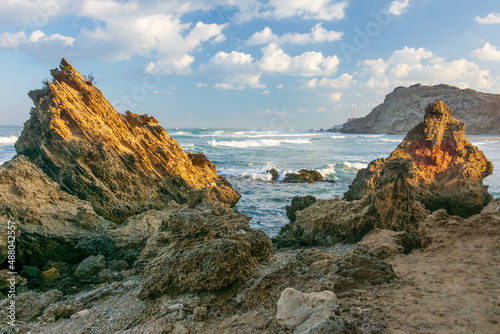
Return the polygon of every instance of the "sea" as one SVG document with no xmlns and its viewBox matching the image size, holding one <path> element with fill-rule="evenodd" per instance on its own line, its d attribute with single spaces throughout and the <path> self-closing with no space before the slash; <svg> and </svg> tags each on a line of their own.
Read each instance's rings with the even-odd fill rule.
<svg viewBox="0 0 500 334">
<path fill-rule="evenodd" d="M 295 196 L 312 195 L 319 199 L 329 199 L 342 196 L 355 177 L 359 169 L 366 167 L 369 162 L 377 158 L 387 157 L 403 139 L 405 135 L 375 134 L 346 134 L 321 131 L 251 129 L 247 130 L 231 129 L 167 129 L 168 134 L 179 142 L 185 151 L 202 152 L 216 165 L 219 174 L 225 176 L 242 196 L 235 209 L 253 218 L 250 222 L 251 227 L 262 230 L 270 236 L 276 236 L 282 227 L 289 222 L 284 209 Z M 480 148 L 497 169 L 483 181 L 489 188 L 489 192 L 495 197 L 500 197 L 500 135 L 467 135 L 469 141 Z M 0 164 L 11 159 L 15 154 L 14 144 L 22 130 L 22 126 L 0 126 Z M 278 182 L 291 172 L 297 172 L 302 169 L 318 170 L 325 179 L 336 182 L 324 182 L 293 184 Z M 268 171 L 274 167 L 279 173 L 279 181 L 272 181 Z"/>
</svg>

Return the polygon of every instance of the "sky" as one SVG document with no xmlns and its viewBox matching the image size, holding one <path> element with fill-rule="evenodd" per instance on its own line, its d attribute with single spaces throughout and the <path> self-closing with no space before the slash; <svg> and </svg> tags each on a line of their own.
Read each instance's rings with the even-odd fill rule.
<svg viewBox="0 0 500 334">
<path fill-rule="evenodd" d="M 0 125 L 21 125 L 28 119 L 32 102 L 27 95 L 30 90 L 42 88 L 42 81 L 50 79 L 50 69 L 57 67 L 63 56 L 82 74 L 95 76 L 97 86 L 119 112 L 131 111 L 155 116 L 165 128 L 326 129 L 345 122 L 355 103 L 358 117 L 366 115 L 397 87 L 415 84 L 446 84 L 500 95 L 500 2 L 496 0 L 363 0 L 168 0 L 1 0 L 0 5 L 0 98 L 2 102 Z"/>
</svg>

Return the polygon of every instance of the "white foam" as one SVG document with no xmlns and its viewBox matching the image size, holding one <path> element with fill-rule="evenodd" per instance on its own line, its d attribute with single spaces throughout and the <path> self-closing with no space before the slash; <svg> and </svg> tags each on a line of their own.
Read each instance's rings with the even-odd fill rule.
<svg viewBox="0 0 500 334">
<path fill-rule="evenodd" d="M 334 175 L 336 174 L 335 167 L 336 164 L 328 164 L 327 167 L 319 169 L 316 170 L 324 177 L 326 177 L 329 175 Z"/>
<path fill-rule="evenodd" d="M 0 144 L 13 144 L 17 141 L 18 137 L 17 136 L 1 137 L 0 135 Z"/>
<path fill-rule="evenodd" d="M 334 135 L 336 136 L 331 136 L 331 138 L 336 139 L 341 139 L 347 137 L 343 135 Z"/>
<path fill-rule="evenodd" d="M 392 142 L 399 143 L 403 140 L 397 139 L 391 139 L 385 138 L 381 138 L 381 141 L 388 142 Z"/>
<path fill-rule="evenodd" d="M 366 166 L 368 165 L 364 163 L 354 162 L 350 162 L 346 161 L 342 163 L 346 168 L 355 169 L 357 170 L 368 167 Z"/>
<path fill-rule="evenodd" d="M 282 144 L 311 144 L 310 139 L 264 139 L 256 140 L 250 139 L 252 140 L 234 141 L 235 140 L 227 141 L 219 141 L 212 139 L 213 140 L 206 143 L 215 147 L 224 147 L 245 148 L 268 147 L 272 147 L 279 146 Z"/>
</svg>

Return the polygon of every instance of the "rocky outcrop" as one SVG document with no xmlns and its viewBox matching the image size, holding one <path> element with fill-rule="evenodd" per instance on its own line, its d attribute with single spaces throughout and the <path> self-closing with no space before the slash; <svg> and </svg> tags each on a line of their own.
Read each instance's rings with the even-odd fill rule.
<svg viewBox="0 0 500 334">
<path fill-rule="evenodd" d="M 500 95 L 480 93 L 470 89 L 461 89 L 447 85 L 425 86 L 418 84 L 407 88 L 399 87 L 385 97 L 384 103 L 373 109 L 367 116 L 355 119 L 345 123 L 340 131 L 346 133 L 405 133 L 421 122 L 425 107 L 437 99 L 447 103 L 455 112 L 455 118 L 466 124 L 465 133 L 472 134 L 482 133 L 487 134 L 500 134 Z"/>
<path fill-rule="evenodd" d="M 408 171 L 401 181 L 407 189 L 408 195 L 420 202 L 428 209 L 432 211 L 442 208 L 446 209 L 451 214 L 466 217 L 480 212 L 492 198 L 481 181 L 493 172 L 493 165 L 478 148 L 471 145 L 465 136 L 465 125 L 451 116 L 453 112 L 444 102 L 436 101 L 426 108 L 424 121 L 411 130 L 402 142 L 390 155 L 387 159 L 376 160 L 369 165 L 367 169 L 360 170 L 349 191 L 345 193 L 345 198 L 350 201 L 363 198 L 366 194 L 377 192 L 386 183 L 384 179 L 389 174 L 388 169 L 397 160 L 406 165 Z M 401 159 L 406 159 L 408 163 L 403 163 Z"/>
<path fill-rule="evenodd" d="M 372 256 L 379 259 L 383 259 L 396 254 L 408 254 L 414 249 L 421 247 L 421 241 L 417 233 L 411 233 L 404 231 L 393 231 L 385 229 L 374 229 L 364 236 L 362 240 L 357 243 L 357 249 L 358 251 Z"/>
<path fill-rule="evenodd" d="M 223 177 L 217 175 L 215 165 L 198 154 L 186 154 L 177 142 L 168 135 L 155 118 L 127 111 L 125 116 L 117 112 L 96 87 L 73 68 L 66 59 L 62 59 L 60 68 L 52 70 L 53 82 L 47 82 L 45 89 L 32 91 L 28 93 L 35 105 L 31 112 L 31 118 L 25 123 L 23 131 L 15 145 L 18 154 L 27 156 L 65 191 L 91 203 L 98 214 L 113 222 L 121 222 L 128 216 L 151 209 L 163 208 L 171 199 L 181 204 L 187 202 L 190 191 L 195 190 L 207 193 L 206 198 L 235 205 L 240 196 Z"/>
<path fill-rule="evenodd" d="M 288 183 L 311 183 L 323 180 L 322 174 L 317 171 L 303 169 L 296 173 L 289 173 L 285 175 L 283 182 Z"/>
<path fill-rule="evenodd" d="M 250 217 L 235 213 L 230 208 L 220 204 L 212 203 L 200 204 L 196 209 L 190 209 L 186 206 L 170 211 L 168 216 L 164 218 L 162 224 L 154 235 L 148 241 L 139 261 L 140 265 L 145 265 L 144 278 L 140 294 L 141 298 L 160 295 L 165 293 L 176 294 L 189 291 L 217 290 L 226 287 L 243 280 L 251 274 L 259 262 L 267 259 L 272 251 L 271 240 L 262 231 L 251 229 L 248 224 Z"/>
<path fill-rule="evenodd" d="M 290 222 L 294 222 L 296 219 L 296 212 L 304 209 L 310 206 L 316 202 L 316 198 L 313 196 L 307 195 L 309 196 L 297 196 L 292 199 L 291 204 L 290 206 L 286 205 L 286 214 L 290 221 Z"/>
<path fill-rule="evenodd" d="M 25 266 L 34 265 L 41 268 L 49 261 L 60 261 L 70 263 L 77 263 L 92 253 L 92 250 L 81 246 L 83 241 L 91 238 L 113 224 L 97 215 L 89 203 L 60 190 L 59 186 L 24 156 L 18 156 L 0 167 L 0 197 L 2 201 L 0 205 L 0 220 L 5 222 L 9 220 L 16 222 L 16 261 Z M 1 254 L 6 248 L 8 243 L 2 242 L 0 246 Z M 7 228 L 7 224 L 2 224 L 1 229 Z"/>
<path fill-rule="evenodd" d="M 358 242 L 366 234 L 375 228 L 416 233 L 420 222 L 424 220 L 429 212 L 444 208 L 451 214 L 466 217 L 480 212 L 492 197 L 482 183 L 483 179 L 492 173 L 493 167 L 482 152 L 468 142 L 464 135 L 464 124 L 454 119 L 450 108 L 441 101 L 436 101 L 426 108 L 424 121 L 411 130 L 400 145 L 391 154 L 387 159 L 379 159 L 372 161 L 366 169 L 359 170 L 356 178 L 345 195 L 345 200 L 320 200 L 307 208 L 297 212 L 295 222 L 284 227 L 277 238 L 280 245 L 290 245 L 304 243 L 311 245 L 331 245 L 337 242 Z"/>
</svg>

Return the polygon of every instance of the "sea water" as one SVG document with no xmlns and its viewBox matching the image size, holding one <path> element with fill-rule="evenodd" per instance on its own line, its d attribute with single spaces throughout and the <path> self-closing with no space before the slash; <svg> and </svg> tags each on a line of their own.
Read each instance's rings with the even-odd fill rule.
<svg viewBox="0 0 500 334">
<path fill-rule="evenodd" d="M 235 209 L 252 217 L 250 224 L 253 228 L 261 229 L 271 236 L 275 236 L 283 225 L 289 222 L 285 212 L 285 206 L 289 204 L 294 196 L 312 195 L 320 199 L 327 199 L 342 196 L 355 177 L 358 170 L 367 166 L 369 162 L 377 158 L 387 157 L 403 139 L 404 135 L 366 134 L 346 134 L 308 131 L 207 129 L 167 129 L 168 134 L 176 139 L 185 151 L 202 152 L 216 165 L 219 174 L 225 176 L 242 196 Z M 468 139 L 482 150 L 496 168 L 493 174 L 483 181 L 490 186 L 489 192 L 496 197 L 500 197 L 500 136 L 469 135 Z M 0 127 L 0 164 L 15 155 L 14 143 L 23 127 Z M 321 182 L 301 184 L 291 184 L 280 182 L 288 172 L 297 172 L 302 168 L 320 171 L 325 179 L 336 182 Z M 279 178 L 277 182 L 271 180 L 271 176 L 267 171 L 274 168 L 279 172 Z"/>
</svg>

